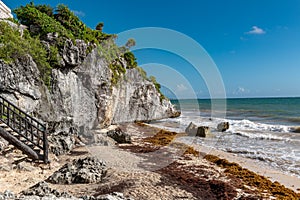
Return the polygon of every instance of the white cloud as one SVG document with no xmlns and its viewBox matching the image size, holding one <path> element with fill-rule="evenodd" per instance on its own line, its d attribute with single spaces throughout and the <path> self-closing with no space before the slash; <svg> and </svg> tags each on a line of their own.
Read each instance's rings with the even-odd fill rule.
<svg viewBox="0 0 300 200">
<path fill-rule="evenodd" d="M 246 33 L 246 34 L 261 35 L 266 33 L 267 32 L 263 30 L 263 29 L 256 26 L 254 26 L 251 28 L 253 29 L 247 32 Z"/>
<path fill-rule="evenodd" d="M 176 90 L 180 92 L 185 91 L 188 89 L 184 84 L 180 84 L 175 87 L 178 89 Z"/>
<path fill-rule="evenodd" d="M 234 91 L 233 92 L 234 95 L 239 95 L 246 94 L 250 93 L 250 90 L 246 89 L 243 87 L 240 86 Z"/>
<path fill-rule="evenodd" d="M 85 16 L 85 13 L 82 11 L 72 10 L 72 11 L 76 16 L 83 17 Z"/>
</svg>

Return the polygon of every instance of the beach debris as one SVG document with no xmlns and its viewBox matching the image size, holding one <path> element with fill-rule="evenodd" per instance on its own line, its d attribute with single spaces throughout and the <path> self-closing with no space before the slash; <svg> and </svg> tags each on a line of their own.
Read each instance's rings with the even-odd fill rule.
<svg viewBox="0 0 300 200">
<path fill-rule="evenodd" d="M 206 137 L 210 132 L 210 128 L 206 126 L 199 126 L 195 125 L 192 121 L 187 128 L 186 127 L 185 131 L 189 136 Z"/>
<path fill-rule="evenodd" d="M 229 122 L 222 122 L 217 125 L 217 130 L 221 132 L 224 132 L 229 129 Z"/>
<path fill-rule="evenodd" d="M 71 163 L 66 164 L 47 179 L 48 182 L 55 184 L 68 184 L 89 183 L 97 183 L 101 182 L 103 177 L 106 175 L 107 169 L 106 164 L 102 161 L 101 161 L 94 157 L 87 157 L 85 158 L 80 158 L 75 160 Z"/>
<path fill-rule="evenodd" d="M 107 136 L 108 136 L 116 141 L 116 142 L 121 144 L 126 143 L 131 143 L 131 136 L 128 134 L 124 132 L 118 127 L 119 128 L 117 128 L 113 130 L 111 130 L 107 132 Z"/>
</svg>

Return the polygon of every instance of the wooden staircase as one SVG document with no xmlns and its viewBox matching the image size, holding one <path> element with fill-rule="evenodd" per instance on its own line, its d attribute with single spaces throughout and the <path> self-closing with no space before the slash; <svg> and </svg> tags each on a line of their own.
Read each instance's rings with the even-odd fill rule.
<svg viewBox="0 0 300 200">
<path fill-rule="evenodd" d="M 34 160 L 41 160 L 46 163 L 49 163 L 48 156 L 48 148 L 47 129 L 45 125 L 41 123 L 37 120 L 26 113 L 12 103 L 0 96 L 0 136 L 6 140 Z"/>
</svg>

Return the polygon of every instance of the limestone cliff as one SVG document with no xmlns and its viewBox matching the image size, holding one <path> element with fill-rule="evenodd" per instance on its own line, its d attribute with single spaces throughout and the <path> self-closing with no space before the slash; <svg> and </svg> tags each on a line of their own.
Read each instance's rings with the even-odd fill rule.
<svg viewBox="0 0 300 200">
<path fill-rule="evenodd" d="M 98 127 L 104 127 L 112 124 L 145 120 L 152 120 L 177 116 L 178 114 L 169 100 L 161 99 L 159 93 L 152 82 L 144 78 L 137 69 L 127 69 L 127 64 L 124 59 L 120 59 L 120 61 L 126 71 L 124 74 L 119 74 L 120 78 L 116 84 L 112 83 L 113 73 L 109 66 L 108 62 L 103 57 L 101 53 L 96 47 L 87 56 L 86 52 L 87 46 L 83 41 L 77 40 L 73 42 L 70 40 L 66 40 L 64 47 L 60 53 L 62 67 L 52 69 L 50 89 L 45 85 L 41 79 L 37 65 L 29 55 L 18 59 L 8 64 L 0 59 L 0 95 L 4 96 L 25 110 L 43 121 L 48 123 L 50 131 L 53 133 L 63 132 L 68 133 L 88 134 L 91 129 Z M 51 43 L 51 38 L 56 36 L 50 34 L 47 40 L 43 41 L 46 47 Z"/>
</svg>

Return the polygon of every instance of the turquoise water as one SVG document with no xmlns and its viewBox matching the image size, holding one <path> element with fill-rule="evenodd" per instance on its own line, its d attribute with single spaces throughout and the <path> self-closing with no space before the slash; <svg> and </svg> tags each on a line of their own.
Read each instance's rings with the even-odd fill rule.
<svg viewBox="0 0 300 200">
<path fill-rule="evenodd" d="M 300 133 L 293 133 L 294 127 L 300 127 L 300 98 L 244 98 L 246 99 L 208 100 L 173 100 L 172 102 L 181 110 L 182 114 L 179 118 L 161 120 L 154 123 L 157 126 L 179 132 L 184 132 L 186 127 L 192 122 L 199 126 L 206 126 L 210 127 L 213 137 L 206 138 L 184 137 L 180 139 L 188 144 L 198 144 L 228 152 L 244 157 L 250 158 L 263 165 L 267 165 L 288 174 L 294 175 L 300 178 Z M 219 123 L 224 121 L 229 122 L 230 128 L 225 132 L 218 132 L 217 127 Z"/>
<path fill-rule="evenodd" d="M 252 121 L 258 121 L 267 123 L 276 124 L 295 126 L 300 126 L 300 98 L 242 98 L 238 99 L 216 100 L 214 102 L 217 106 L 224 104 L 226 105 L 226 118 L 233 119 L 248 119 Z M 173 103 L 184 111 L 200 111 L 198 116 L 203 116 L 207 117 L 211 115 L 211 100 L 207 99 L 199 99 L 197 100 L 172 100 L 172 104 Z"/>
</svg>

